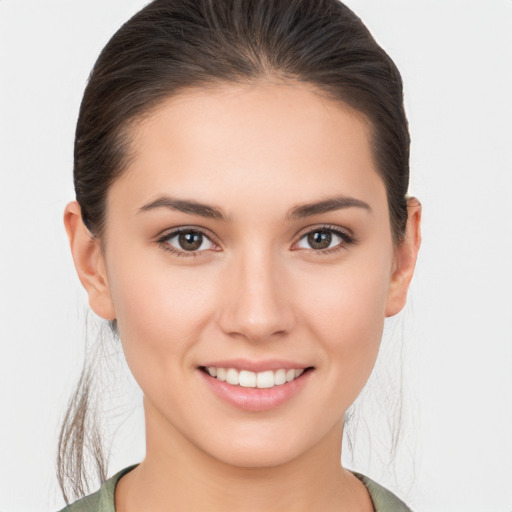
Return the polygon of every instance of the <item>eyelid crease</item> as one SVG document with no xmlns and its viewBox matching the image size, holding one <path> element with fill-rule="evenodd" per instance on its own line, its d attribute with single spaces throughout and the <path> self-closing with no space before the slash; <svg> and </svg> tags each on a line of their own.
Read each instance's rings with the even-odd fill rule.
<svg viewBox="0 0 512 512">
<path fill-rule="evenodd" d="M 294 238 L 300 239 L 309 234 L 316 231 L 329 231 L 339 235 L 345 239 L 355 243 L 359 240 L 358 239 L 352 230 L 337 225 L 325 224 L 315 224 L 302 229 L 298 231 Z"/>
<path fill-rule="evenodd" d="M 182 233 L 199 233 L 209 239 L 213 243 L 217 244 L 216 240 L 215 242 L 216 237 L 207 229 L 194 226 L 182 226 L 174 228 L 168 228 L 164 230 L 155 237 L 155 242 L 163 241 L 167 240 L 173 237 Z"/>
<path fill-rule="evenodd" d="M 350 246 L 356 245 L 359 241 L 350 230 L 342 228 L 338 226 L 326 225 L 320 225 L 312 228 L 310 227 L 305 230 L 301 231 L 296 242 L 293 243 L 291 249 L 295 251 L 303 250 L 313 255 L 319 255 L 332 254 L 346 249 Z M 304 248 L 296 249 L 292 248 L 307 236 L 312 233 L 324 231 L 330 232 L 340 237 L 343 241 L 333 247 L 329 247 L 324 249 L 313 249 L 315 248 L 305 249 Z"/>
<path fill-rule="evenodd" d="M 221 245 L 209 231 L 195 226 L 181 226 L 176 228 L 172 228 L 165 230 L 155 237 L 155 242 L 161 246 L 165 250 L 178 256 L 188 257 L 189 256 L 196 257 L 213 250 L 217 252 L 222 249 Z M 332 253 L 358 243 L 358 240 L 351 230 L 335 225 L 321 224 L 319 225 L 309 226 L 300 230 L 294 237 L 296 240 L 291 247 L 292 250 L 305 250 L 314 254 L 321 254 Z M 302 239 L 312 233 L 322 231 L 330 232 L 342 238 L 343 242 L 336 245 L 336 246 L 324 249 L 306 249 L 302 248 L 298 249 L 293 249 Z M 216 248 L 191 251 L 181 250 L 166 242 L 182 233 L 199 233 L 210 241 Z"/>
<path fill-rule="evenodd" d="M 208 249 L 191 251 L 181 250 L 169 244 L 168 241 L 183 233 L 199 233 L 211 242 L 216 247 L 220 247 L 215 238 L 205 230 L 201 228 L 190 226 L 182 226 L 178 228 L 172 228 L 164 231 L 155 238 L 155 242 L 161 246 L 165 250 L 179 257 L 195 257 L 200 256 L 212 250 L 217 251 L 217 249 Z"/>
</svg>

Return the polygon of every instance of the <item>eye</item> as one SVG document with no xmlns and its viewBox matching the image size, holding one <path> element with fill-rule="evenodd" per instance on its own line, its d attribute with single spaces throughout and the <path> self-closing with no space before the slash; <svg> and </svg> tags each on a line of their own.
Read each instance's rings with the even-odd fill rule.
<svg viewBox="0 0 512 512">
<path fill-rule="evenodd" d="M 302 236 L 295 246 L 300 249 L 307 249 L 317 251 L 323 251 L 340 248 L 353 242 L 352 237 L 347 234 L 332 228 L 320 228 L 311 231 Z"/>
<path fill-rule="evenodd" d="M 193 229 L 182 229 L 167 234 L 158 240 L 159 243 L 164 245 L 166 249 L 180 254 L 189 253 L 185 255 L 195 255 L 195 253 L 213 249 L 217 246 L 201 231 Z"/>
</svg>

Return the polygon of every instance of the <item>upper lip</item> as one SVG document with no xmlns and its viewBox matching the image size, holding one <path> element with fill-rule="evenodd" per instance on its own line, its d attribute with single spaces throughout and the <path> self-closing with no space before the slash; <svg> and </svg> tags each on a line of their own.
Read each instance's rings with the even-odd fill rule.
<svg viewBox="0 0 512 512">
<path fill-rule="evenodd" d="M 244 359 L 231 359 L 227 360 L 218 360 L 209 362 L 200 366 L 207 368 L 210 367 L 230 369 L 231 368 L 238 370 L 238 371 L 245 370 L 251 371 L 256 373 L 268 370 L 272 370 L 273 371 L 281 369 L 305 369 L 311 367 L 311 365 L 301 363 L 288 360 L 283 360 L 273 359 L 257 361 Z"/>
</svg>

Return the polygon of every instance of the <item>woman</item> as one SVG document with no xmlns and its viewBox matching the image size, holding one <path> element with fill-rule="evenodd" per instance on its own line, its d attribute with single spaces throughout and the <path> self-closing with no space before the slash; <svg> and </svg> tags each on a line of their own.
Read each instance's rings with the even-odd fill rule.
<svg viewBox="0 0 512 512">
<path fill-rule="evenodd" d="M 399 499 L 366 477 L 346 471 L 340 464 L 344 416 L 370 375 L 377 356 L 384 320 L 403 309 L 419 246 L 421 207 L 416 199 L 407 198 L 409 143 L 400 76 L 393 63 L 350 9 L 335 0 L 155 0 L 126 23 L 105 47 L 93 70 L 83 98 L 76 132 L 74 177 L 77 200 L 66 207 L 65 223 L 78 275 L 87 292 L 92 311 L 109 321 L 118 334 L 129 366 L 144 395 L 147 451 L 143 461 L 106 481 L 98 492 L 67 507 L 67 511 L 254 510 L 390 511 L 409 510 Z M 67 442 L 79 422 L 68 417 L 61 439 L 61 477 L 64 481 Z"/>
</svg>

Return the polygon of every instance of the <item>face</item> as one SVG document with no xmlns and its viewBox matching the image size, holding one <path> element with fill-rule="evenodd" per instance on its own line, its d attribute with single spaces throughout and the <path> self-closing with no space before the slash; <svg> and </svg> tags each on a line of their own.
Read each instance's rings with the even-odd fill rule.
<svg viewBox="0 0 512 512">
<path fill-rule="evenodd" d="M 341 430 L 345 413 L 363 387 L 374 365 L 386 315 L 394 314 L 391 295 L 397 263 L 391 233 L 385 187 L 376 170 L 369 144 L 369 129 L 361 115 L 320 96 L 306 86 L 265 83 L 249 87 L 223 85 L 215 89 L 190 91 L 168 101 L 132 131 L 134 157 L 125 173 L 110 187 L 102 256 L 106 284 L 101 315 L 116 319 L 127 361 L 144 394 L 148 431 L 155 443 L 178 439 L 217 459 L 239 466 L 273 466 L 293 460 Z"/>
</svg>

